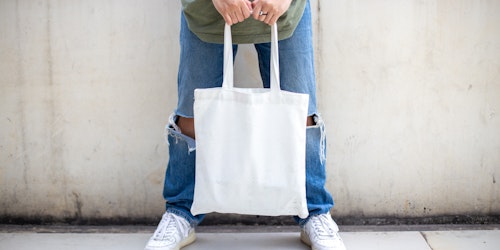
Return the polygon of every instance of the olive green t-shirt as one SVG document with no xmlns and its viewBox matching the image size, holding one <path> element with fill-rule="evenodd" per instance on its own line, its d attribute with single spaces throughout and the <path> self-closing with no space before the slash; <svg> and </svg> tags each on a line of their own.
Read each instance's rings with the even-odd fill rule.
<svg viewBox="0 0 500 250">
<path fill-rule="evenodd" d="M 215 8 L 211 0 L 181 0 L 184 14 L 190 30 L 198 36 L 203 41 L 211 43 L 223 43 L 224 23 L 224 19 Z M 246 43 L 259 43 L 270 42 L 270 26 L 249 16 L 245 21 L 236 24 L 231 27 L 233 43 L 237 44 Z M 278 32 L 279 40 L 285 39 L 291 36 L 302 16 L 307 0 L 292 0 L 290 7 L 278 20 Z"/>
</svg>

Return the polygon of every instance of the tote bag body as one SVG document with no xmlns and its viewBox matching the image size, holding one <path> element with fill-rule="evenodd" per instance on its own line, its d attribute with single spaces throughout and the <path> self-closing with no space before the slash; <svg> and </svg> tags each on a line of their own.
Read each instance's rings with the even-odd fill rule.
<svg viewBox="0 0 500 250">
<path fill-rule="evenodd" d="M 306 121 L 308 106 L 308 95 L 280 90 L 277 33 L 276 24 L 272 28 L 271 57 L 271 89 L 247 88 L 235 88 L 233 81 L 233 64 L 230 25 L 225 26 L 224 73 L 223 87 L 195 90 L 194 114 L 196 137 L 196 168 L 194 198 L 191 211 L 194 215 L 212 212 L 275 216 L 282 215 L 297 215 L 302 218 L 308 217 L 305 184 L 305 161 Z"/>
</svg>

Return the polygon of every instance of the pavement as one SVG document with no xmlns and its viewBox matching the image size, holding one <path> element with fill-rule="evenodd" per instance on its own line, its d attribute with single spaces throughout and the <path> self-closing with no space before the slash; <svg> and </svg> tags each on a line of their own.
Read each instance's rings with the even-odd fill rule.
<svg viewBox="0 0 500 250">
<path fill-rule="evenodd" d="M 348 250 L 403 250 L 500 250 L 500 225 L 440 225 L 406 226 L 341 226 L 341 235 Z M 25 250 L 29 249 L 52 250 L 130 250 L 142 249 L 156 227 L 149 226 L 70 226 L 66 225 L 46 226 L 36 226 L 0 225 L 0 250 Z M 239 250 L 270 249 L 305 250 L 310 249 L 300 242 L 298 226 L 200 226 L 197 230 L 197 241 L 182 250 L 222 250 L 226 249 Z"/>
</svg>

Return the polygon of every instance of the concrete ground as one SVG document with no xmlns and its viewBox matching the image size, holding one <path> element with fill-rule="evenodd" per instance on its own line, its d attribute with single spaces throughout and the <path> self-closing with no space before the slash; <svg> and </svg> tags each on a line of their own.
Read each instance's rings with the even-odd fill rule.
<svg viewBox="0 0 500 250">
<path fill-rule="evenodd" d="M 341 235 L 348 250 L 376 249 L 391 250 L 500 250 L 500 225 L 440 225 L 428 226 L 341 226 Z M 156 227 L 141 226 L 44 226 L 28 226 L 0 225 L 0 250 L 48 249 L 53 250 L 115 250 L 142 249 Z M 197 229 L 197 242 L 183 249 L 190 250 L 232 249 L 237 250 L 270 249 L 305 250 L 309 248 L 300 242 L 298 228 L 289 226 L 279 227 L 257 226 L 228 226 L 224 227 L 204 226 Z"/>
</svg>

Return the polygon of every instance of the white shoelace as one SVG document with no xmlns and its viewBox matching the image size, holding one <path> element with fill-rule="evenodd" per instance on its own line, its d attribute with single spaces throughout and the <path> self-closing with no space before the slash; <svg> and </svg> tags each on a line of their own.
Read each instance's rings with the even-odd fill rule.
<svg viewBox="0 0 500 250">
<path fill-rule="evenodd" d="M 181 237 L 187 235 L 186 232 L 189 228 L 188 224 L 175 215 L 170 213 L 166 213 L 162 218 L 160 224 L 155 232 L 153 236 L 155 240 L 160 241 L 164 241 L 168 240 L 170 242 L 179 241 Z"/>
<path fill-rule="evenodd" d="M 320 239 L 337 237 L 338 227 L 333 223 L 332 222 L 331 218 L 328 218 L 329 214 L 322 214 L 311 218 L 314 230 L 313 231 L 314 236 Z"/>
</svg>

